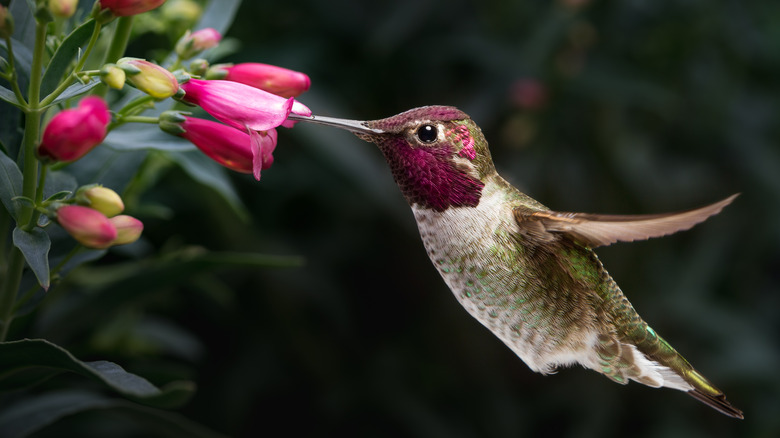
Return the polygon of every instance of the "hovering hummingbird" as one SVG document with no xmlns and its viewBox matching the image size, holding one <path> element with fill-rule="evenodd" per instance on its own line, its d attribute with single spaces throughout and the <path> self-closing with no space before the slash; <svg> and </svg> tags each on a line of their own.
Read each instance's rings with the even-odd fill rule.
<svg viewBox="0 0 780 438">
<path fill-rule="evenodd" d="M 743 419 L 743 413 L 728 402 L 724 394 L 698 372 L 639 316 L 592 250 L 619 241 L 643 240 L 683 231 L 718 213 L 738 195 L 707 206 L 679 213 L 626 216 L 555 212 L 513 187 L 497 173 L 482 131 L 468 115 L 453 107 L 430 106 L 413 109 L 386 119 L 370 121 L 347 120 L 317 116 L 290 116 L 295 120 L 313 122 L 345 129 L 380 148 L 397 183 L 411 207 L 429 257 L 461 305 L 535 371 L 546 374 L 558 367 L 578 363 L 624 385 L 630 380 L 652 387 L 667 387 L 683 391 L 727 416 Z"/>
</svg>

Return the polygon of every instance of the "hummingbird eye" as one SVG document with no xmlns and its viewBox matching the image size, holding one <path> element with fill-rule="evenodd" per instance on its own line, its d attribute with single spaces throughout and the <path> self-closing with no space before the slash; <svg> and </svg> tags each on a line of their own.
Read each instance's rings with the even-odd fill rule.
<svg viewBox="0 0 780 438">
<path fill-rule="evenodd" d="M 417 129 L 416 135 L 420 142 L 425 143 L 432 143 L 438 139 L 438 130 L 436 126 L 430 124 L 426 124 Z"/>
</svg>

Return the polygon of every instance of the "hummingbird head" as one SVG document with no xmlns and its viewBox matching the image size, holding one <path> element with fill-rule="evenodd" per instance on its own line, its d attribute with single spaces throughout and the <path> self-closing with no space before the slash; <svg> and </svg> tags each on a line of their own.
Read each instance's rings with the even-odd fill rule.
<svg viewBox="0 0 780 438">
<path fill-rule="evenodd" d="M 399 187 L 410 204 L 437 211 L 443 211 L 451 207 L 474 207 L 479 203 L 485 179 L 496 172 L 486 142 L 479 127 L 463 112 L 453 107 L 443 106 L 427 106 L 413 109 L 385 119 L 366 121 L 335 119 L 316 116 L 309 117 L 297 116 L 291 118 L 319 123 L 350 130 L 362 139 L 376 144 L 382 152 Z"/>
</svg>

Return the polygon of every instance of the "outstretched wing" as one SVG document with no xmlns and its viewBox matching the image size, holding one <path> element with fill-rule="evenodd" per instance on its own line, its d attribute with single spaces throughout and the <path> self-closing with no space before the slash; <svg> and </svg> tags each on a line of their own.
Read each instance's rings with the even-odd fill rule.
<svg viewBox="0 0 780 438">
<path fill-rule="evenodd" d="M 608 245 L 620 241 L 630 242 L 668 235 L 679 231 L 686 230 L 718 213 L 739 195 L 735 194 L 727 198 L 715 203 L 696 209 L 675 213 L 640 215 L 608 215 L 546 211 L 530 211 L 519 208 L 514 210 L 515 219 L 520 227 L 526 234 L 543 241 L 555 240 L 557 234 L 563 234 L 580 243 L 592 248 Z"/>
</svg>

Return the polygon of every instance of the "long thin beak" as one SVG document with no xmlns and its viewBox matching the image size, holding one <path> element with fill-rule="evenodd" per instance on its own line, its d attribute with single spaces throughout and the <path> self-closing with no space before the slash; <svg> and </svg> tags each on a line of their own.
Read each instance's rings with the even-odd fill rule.
<svg viewBox="0 0 780 438">
<path fill-rule="evenodd" d="M 290 114 L 288 118 L 289 120 L 309 122 L 330 126 L 350 131 L 350 132 L 364 134 L 381 134 L 385 132 L 383 130 L 366 127 L 363 121 L 336 118 L 312 115 L 313 116 L 305 116 L 294 114 Z"/>
</svg>

